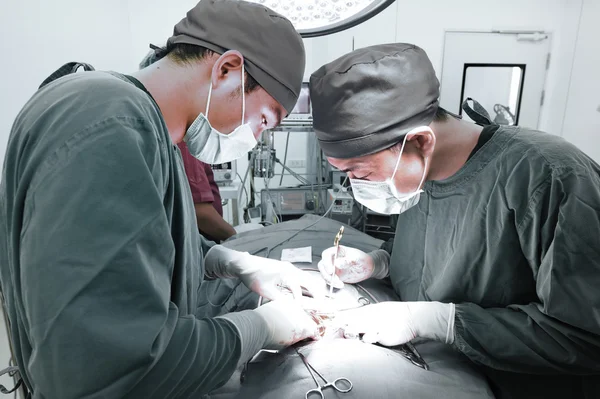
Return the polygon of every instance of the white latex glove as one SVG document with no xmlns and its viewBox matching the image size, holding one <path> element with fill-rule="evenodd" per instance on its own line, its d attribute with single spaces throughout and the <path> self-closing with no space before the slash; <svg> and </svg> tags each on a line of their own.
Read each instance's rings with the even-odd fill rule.
<svg viewBox="0 0 600 399">
<path fill-rule="evenodd" d="M 343 287 L 345 283 L 357 283 L 373 277 L 382 278 L 387 275 L 389 256 L 385 251 L 381 250 L 375 251 L 369 254 L 357 249 L 340 245 L 337 257 L 335 257 L 336 247 L 331 247 L 322 252 L 322 258 L 318 265 L 321 275 L 329 285 L 332 276 L 334 259 L 335 259 L 336 273 L 333 277 L 332 286 L 339 289 Z"/>
<path fill-rule="evenodd" d="M 264 318 L 269 328 L 269 337 L 265 345 L 264 349 L 278 350 L 296 343 L 307 338 L 319 339 L 318 326 L 314 319 L 305 311 L 302 305 L 302 301 L 299 301 L 288 298 L 269 302 L 254 310 Z"/>
<path fill-rule="evenodd" d="M 310 273 L 300 270 L 290 263 L 261 257 L 229 249 L 221 245 L 216 245 L 209 250 L 205 258 L 206 274 L 218 277 L 232 277 L 239 278 L 249 289 L 270 300 L 283 299 L 288 299 L 290 292 L 295 299 L 301 299 L 304 287 L 308 294 L 316 298 L 325 297 L 326 291 L 320 280 Z"/>
<path fill-rule="evenodd" d="M 451 345 L 454 340 L 454 325 L 455 305 L 438 302 L 404 302 L 390 301 L 366 306 L 359 308 L 341 312 L 335 317 L 335 325 L 343 330 L 347 335 L 352 336 L 363 334 L 362 341 L 369 343 L 379 343 L 385 346 L 394 346 L 406 343 L 418 337 L 440 341 Z"/>
</svg>

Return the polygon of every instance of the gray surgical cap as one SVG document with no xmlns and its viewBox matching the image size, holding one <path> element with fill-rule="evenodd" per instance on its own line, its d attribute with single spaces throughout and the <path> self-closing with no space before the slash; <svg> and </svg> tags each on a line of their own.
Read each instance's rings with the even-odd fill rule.
<svg viewBox="0 0 600 399">
<path fill-rule="evenodd" d="M 259 4 L 236 0 L 201 0 L 174 28 L 174 33 L 167 41 L 167 49 L 181 43 L 202 46 L 220 54 L 228 50 L 239 50 L 244 57 L 246 70 L 250 76 L 289 112 L 294 108 L 300 92 L 305 66 L 305 52 L 302 38 L 288 19 L 266 7 Z"/>
<path fill-rule="evenodd" d="M 313 120 L 315 133 L 326 156 L 337 158 L 353 158 L 375 153 L 390 147 L 399 142 L 405 134 L 416 127 L 430 124 L 438 107 L 439 83 L 430 60 L 422 49 L 412 44 L 397 43 L 367 47 L 349 53 L 322 67 L 312 74 L 310 81 L 310 94 L 313 107 Z"/>
</svg>

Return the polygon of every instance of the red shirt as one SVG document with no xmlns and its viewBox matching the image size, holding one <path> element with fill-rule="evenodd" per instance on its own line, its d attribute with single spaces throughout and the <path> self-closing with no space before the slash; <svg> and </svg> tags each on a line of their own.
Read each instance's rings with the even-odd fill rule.
<svg viewBox="0 0 600 399">
<path fill-rule="evenodd" d="M 185 170 L 190 187 L 194 203 L 211 203 L 218 213 L 222 216 L 223 212 L 220 193 L 218 186 L 214 180 L 214 174 L 210 165 L 204 163 L 192 156 L 187 147 L 184 141 L 178 144 L 181 153 Z"/>
</svg>

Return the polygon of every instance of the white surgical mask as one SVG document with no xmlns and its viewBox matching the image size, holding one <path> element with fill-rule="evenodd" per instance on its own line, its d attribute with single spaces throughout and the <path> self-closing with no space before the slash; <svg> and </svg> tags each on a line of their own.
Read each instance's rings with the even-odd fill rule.
<svg viewBox="0 0 600 399">
<path fill-rule="evenodd" d="M 394 183 L 394 178 L 397 171 L 407 138 L 411 134 L 417 131 L 428 131 L 433 134 L 430 128 L 425 126 L 414 129 L 406 134 L 392 176 L 384 181 L 378 182 L 368 181 L 364 180 L 350 179 L 353 194 L 355 199 L 360 203 L 375 212 L 388 215 L 393 214 L 399 214 L 418 204 L 422 192 L 421 187 L 425 178 L 428 159 L 425 158 L 424 170 L 422 178 L 416 191 L 410 194 L 402 196 L 398 192 Z"/>
<path fill-rule="evenodd" d="M 256 140 L 249 123 L 244 124 L 245 116 L 245 86 L 244 81 L 245 73 L 243 65 L 241 82 L 242 88 L 242 118 L 241 125 L 229 134 L 223 134 L 212 127 L 208 119 L 208 115 L 212 91 L 212 81 L 209 91 L 206 110 L 205 114 L 200 113 L 188 129 L 184 139 L 191 154 L 196 158 L 203 162 L 210 164 L 219 164 L 229 162 L 242 157 L 256 145 Z"/>
</svg>

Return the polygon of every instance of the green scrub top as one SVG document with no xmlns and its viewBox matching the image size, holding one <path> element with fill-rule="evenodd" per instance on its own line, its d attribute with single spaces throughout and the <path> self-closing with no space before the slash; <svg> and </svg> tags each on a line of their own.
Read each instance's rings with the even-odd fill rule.
<svg viewBox="0 0 600 399">
<path fill-rule="evenodd" d="M 484 369 L 494 384 L 505 392 L 513 390 L 508 397 L 540 397 L 540 386 L 551 396 L 563 391 L 568 397 L 579 397 L 575 392 L 600 393 L 600 167 L 582 152 L 559 137 L 519 127 L 501 127 L 467 162 L 456 174 L 446 180 L 427 182 L 418 205 L 399 215 L 390 264 L 390 276 L 395 289 L 403 301 L 433 301 L 456 303 L 456 330 L 454 347 Z"/>
<path fill-rule="evenodd" d="M 34 398 L 180 398 L 197 397 L 223 384 L 233 373 L 241 353 L 241 343 L 235 326 L 225 319 L 201 319 L 196 315 L 197 295 L 204 274 L 200 239 L 195 220 L 194 209 L 179 150 L 172 143 L 159 109 L 150 96 L 126 80 L 104 72 L 85 72 L 64 77 L 40 89 L 26 105 L 15 121 L 8 144 L 0 189 L 0 262 L 1 282 L 16 361 Z"/>
</svg>

